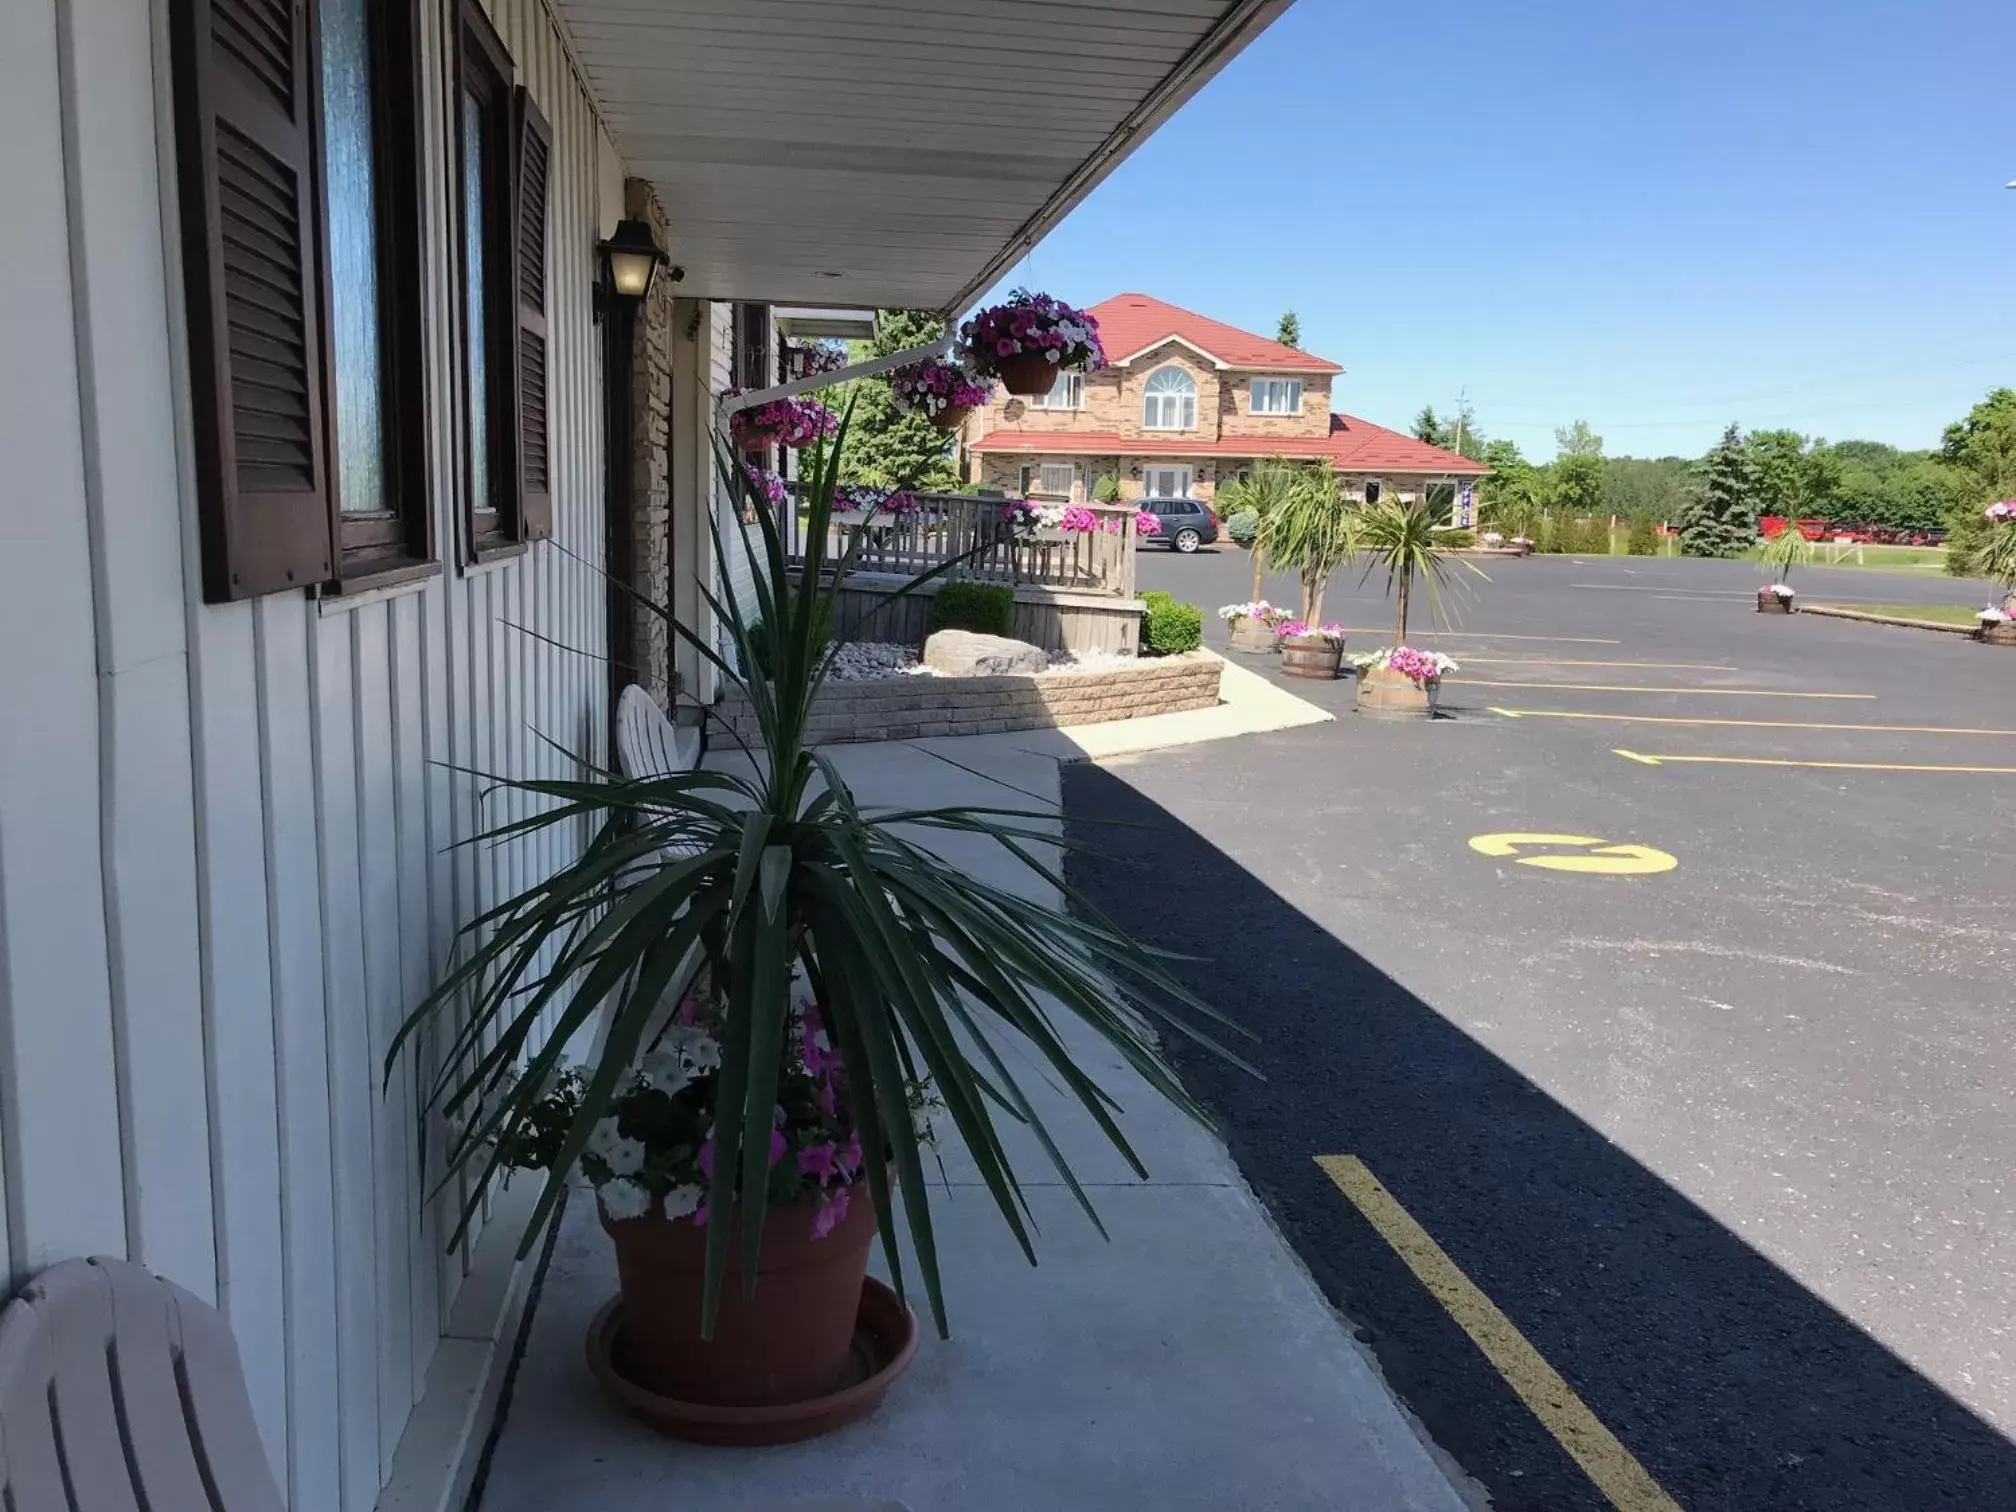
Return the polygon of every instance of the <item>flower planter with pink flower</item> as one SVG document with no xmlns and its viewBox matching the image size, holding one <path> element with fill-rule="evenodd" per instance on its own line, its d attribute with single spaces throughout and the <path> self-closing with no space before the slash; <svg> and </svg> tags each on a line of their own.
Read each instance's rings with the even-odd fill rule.
<svg viewBox="0 0 2016 1512">
<path fill-rule="evenodd" d="M 1440 683 L 1446 674 L 1459 670 L 1456 662 L 1444 654 L 1401 646 L 1385 648 L 1369 655 L 1350 659 L 1358 674 L 1355 708 L 1359 713 L 1376 718 L 1431 718 L 1438 707 Z"/>
<path fill-rule="evenodd" d="M 1787 584 L 1777 583 L 1762 587 L 1757 591 L 1756 600 L 1757 612 L 1764 613 L 1789 614 L 1794 612 L 1796 591 Z"/>
<path fill-rule="evenodd" d="M 836 435 L 838 419 L 824 404 L 802 396 L 793 396 L 730 412 L 730 433 L 737 445 L 745 449 L 775 445 L 803 448 Z M 727 396 L 733 397 L 741 391 L 730 389 Z"/>
<path fill-rule="evenodd" d="M 2016 500 L 2001 500 L 1989 505 L 1984 512 L 1990 529 L 1974 548 L 1969 566 L 1976 574 L 2001 583 L 2004 602 L 1999 606 L 1990 605 L 1977 619 L 1977 638 L 1986 643 L 2001 645 L 2016 645 Z"/>
<path fill-rule="evenodd" d="M 900 412 L 927 417 L 937 429 L 956 429 L 968 414 L 987 403 L 992 387 L 971 377 L 961 366 L 945 360 L 930 360 L 895 369 L 890 375 L 892 401 Z"/>
<path fill-rule="evenodd" d="M 1341 624 L 1331 623 L 1313 627 L 1302 620 L 1288 620 L 1277 626 L 1284 675 L 1316 680 L 1335 680 L 1340 674 L 1345 641 L 1345 629 Z"/>
<path fill-rule="evenodd" d="M 845 1377 L 864 1303 L 864 1280 L 877 1220 L 864 1188 L 868 1155 L 850 1111 L 843 1062 L 801 974 L 791 1007 L 790 1040 L 767 1150 L 769 1202 L 757 1265 L 758 1295 L 751 1297 L 736 1283 L 724 1287 L 712 1338 L 702 1338 L 700 1304 L 710 1212 L 705 1198 L 714 1173 L 712 1129 L 722 1061 L 717 1009 L 703 994 L 687 999 L 660 1039 L 626 1075 L 606 1117 L 593 1126 L 580 1162 L 616 1251 L 620 1314 L 599 1320 L 590 1337 L 591 1364 L 617 1394 L 662 1429 L 707 1441 L 777 1442 L 800 1436 L 778 1407 L 806 1404 L 814 1432 L 837 1426 L 825 1405 Z M 509 1167 L 546 1170 L 558 1156 L 585 1089 L 582 1072 L 570 1069 L 497 1138 L 499 1159 Z M 620 1361 L 596 1341 L 621 1331 Z M 914 1099 L 921 1113 L 932 1104 L 921 1092 Z"/>
<path fill-rule="evenodd" d="M 1060 372 L 1095 370 L 1106 363 L 1095 318 L 1047 295 L 1016 289 L 1007 302 L 979 311 L 960 326 L 957 349 L 967 370 L 980 375 L 998 377 L 1010 393 L 1027 397 L 1048 393 Z"/>
<path fill-rule="evenodd" d="M 1220 606 L 1216 614 L 1227 623 L 1231 650 L 1251 655 L 1270 655 L 1280 650 L 1280 638 L 1276 628 L 1289 619 L 1287 612 L 1264 600 Z"/>
</svg>

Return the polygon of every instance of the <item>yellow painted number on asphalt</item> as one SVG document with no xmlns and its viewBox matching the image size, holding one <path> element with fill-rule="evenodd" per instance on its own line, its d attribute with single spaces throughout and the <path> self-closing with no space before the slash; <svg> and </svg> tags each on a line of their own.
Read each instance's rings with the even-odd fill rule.
<svg viewBox="0 0 2016 1512">
<path fill-rule="evenodd" d="M 1507 832 L 1475 836 L 1468 843 L 1471 849 L 1493 858 L 1516 858 L 1517 864 L 1553 871 L 1600 875 L 1647 875 L 1673 870 L 1678 860 L 1669 853 L 1639 843 L 1609 844 L 1599 837 L 1566 834 Z M 1520 855 L 1521 850 L 1541 848 L 1540 854 Z"/>
</svg>

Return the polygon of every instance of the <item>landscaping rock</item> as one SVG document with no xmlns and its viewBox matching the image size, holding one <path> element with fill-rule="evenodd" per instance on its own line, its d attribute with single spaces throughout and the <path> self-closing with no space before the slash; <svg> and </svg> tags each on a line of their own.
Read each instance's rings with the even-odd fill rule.
<svg viewBox="0 0 2016 1512">
<path fill-rule="evenodd" d="M 930 670 L 945 676 L 988 676 L 1019 673 L 1026 674 L 1042 672 L 1051 664 L 1048 654 L 1037 647 L 1013 639 L 954 629 L 936 631 L 925 641 L 922 662 Z"/>
</svg>

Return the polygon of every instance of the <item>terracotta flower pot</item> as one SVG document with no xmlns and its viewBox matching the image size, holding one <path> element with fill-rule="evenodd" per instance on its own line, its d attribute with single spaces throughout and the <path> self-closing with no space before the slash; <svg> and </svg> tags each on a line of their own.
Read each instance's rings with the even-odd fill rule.
<svg viewBox="0 0 2016 1512">
<path fill-rule="evenodd" d="M 1342 644 L 1324 635 L 1307 635 L 1282 639 L 1282 671 L 1286 675 L 1317 680 L 1335 680 L 1339 675 L 1343 650 Z"/>
<path fill-rule="evenodd" d="M 1279 651 L 1280 641 L 1264 622 L 1250 617 L 1241 617 L 1231 622 L 1230 645 L 1233 650 L 1252 655 L 1271 655 Z"/>
<path fill-rule="evenodd" d="M 1771 614 L 1789 614 L 1793 612 L 1793 600 L 1765 591 L 1760 591 L 1757 595 L 1757 612 Z"/>
<path fill-rule="evenodd" d="M 1052 362 L 1040 351 L 996 359 L 995 373 L 1009 393 L 1025 397 L 1047 394 L 1054 385 L 1058 374 L 1063 370 L 1060 364 Z"/>
<path fill-rule="evenodd" d="M 1371 717 L 1388 718 L 1424 718 L 1433 716 L 1439 695 L 1439 681 L 1419 685 L 1403 674 L 1379 667 L 1368 667 L 1359 673 L 1355 704 L 1357 712 Z"/>
<path fill-rule="evenodd" d="M 962 405 L 948 405 L 931 417 L 932 423 L 936 428 L 947 431 L 956 430 L 973 410 L 974 406 Z"/>
<path fill-rule="evenodd" d="M 817 1204 L 808 1202 L 770 1211 L 764 1226 L 755 1294 L 745 1297 L 740 1282 L 740 1225 L 735 1226 L 713 1340 L 700 1339 L 700 1320 L 707 1231 L 688 1220 L 666 1220 L 658 1208 L 637 1219 L 601 1220 L 615 1247 L 624 1310 L 623 1375 L 639 1388 L 680 1401 L 722 1406 L 763 1406 L 810 1401 L 834 1389 L 848 1365 L 869 1255 L 878 1225 L 865 1182 L 853 1189 L 847 1216 L 823 1240 L 810 1237 Z"/>
</svg>

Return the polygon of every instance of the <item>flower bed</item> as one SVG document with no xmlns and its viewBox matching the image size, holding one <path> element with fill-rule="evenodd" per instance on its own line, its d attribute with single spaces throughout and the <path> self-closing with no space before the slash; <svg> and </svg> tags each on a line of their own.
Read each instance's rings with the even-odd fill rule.
<svg viewBox="0 0 2016 1512">
<path fill-rule="evenodd" d="M 1215 656 L 1199 652 L 1151 659 L 1088 657 L 1081 663 L 1062 663 L 1043 673 L 976 677 L 946 677 L 910 672 L 829 682 L 815 702 L 808 737 L 816 744 L 976 734 L 1092 724 L 1216 706 L 1222 662 Z M 728 693 L 714 711 L 734 735 L 750 741 L 758 734 L 753 711 L 738 690 Z"/>
</svg>

